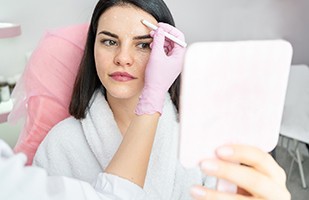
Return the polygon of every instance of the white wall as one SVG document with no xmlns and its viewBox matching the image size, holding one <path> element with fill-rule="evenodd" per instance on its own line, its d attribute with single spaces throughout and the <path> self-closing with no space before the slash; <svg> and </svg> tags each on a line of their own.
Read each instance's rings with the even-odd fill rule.
<svg viewBox="0 0 309 200">
<path fill-rule="evenodd" d="M 22 35 L 16 38 L 0 39 L 0 75 L 10 76 L 23 71 L 25 64 L 25 56 L 27 52 L 32 51 L 45 31 L 45 30 L 82 22 L 89 21 L 93 9 L 97 1 L 98 0 L 53 0 L 47 1 L 43 0 L 0 0 L 0 22 L 12 22 L 21 24 L 22 28 Z"/>
<path fill-rule="evenodd" d="M 294 47 L 294 64 L 300 64 L 302 63 L 309 64 L 309 56 L 306 55 L 309 50 L 309 40 L 307 36 L 309 33 L 309 0 L 189 0 L 165 0 L 174 15 L 177 24 L 186 34 L 188 42 L 216 40 L 257 39 L 285 38 L 291 42 Z M 0 21 L 4 21 L 19 23 L 22 25 L 22 35 L 18 37 L 9 39 L 0 39 L 0 74 L 10 76 L 23 70 L 25 63 L 25 54 L 33 49 L 45 30 L 61 26 L 88 21 L 97 0 L 55 0 L 51 1 L 33 0 L 0 0 Z"/>
<path fill-rule="evenodd" d="M 174 15 L 177 26 L 183 30 L 186 34 L 186 38 L 189 43 L 197 41 L 226 40 L 253 39 L 265 39 L 284 38 L 291 42 L 294 48 L 293 64 L 305 64 L 309 65 L 309 0 L 166 0 Z"/>
<path fill-rule="evenodd" d="M 18 139 L 19 133 L 20 133 L 23 126 L 24 125 L 20 122 L 16 124 L 1 123 L 0 126 L 0 138 L 5 141 L 13 148 L 15 145 Z"/>
</svg>

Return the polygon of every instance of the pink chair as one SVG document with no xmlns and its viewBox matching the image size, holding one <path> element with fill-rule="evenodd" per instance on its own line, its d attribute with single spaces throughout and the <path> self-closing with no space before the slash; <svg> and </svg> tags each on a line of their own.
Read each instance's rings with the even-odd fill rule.
<svg viewBox="0 0 309 200">
<path fill-rule="evenodd" d="M 33 52 L 20 80 L 17 84 L 13 92 L 12 97 L 14 101 L 14 107 L 8 118 L 8 122 L 15 122 L 21 118 L 25 118 L 25 123 L 15 147 L 15 152 L 24 152 L 28 157 L 28 164 L 31 164 L 35 153 L 39 145 L 53 126 L 69 116 L 68 108 L 75 79 L 80 61 L 82 57 L 88 29 L 88 23 L 81 25 L 76 25 L 47 32 L 40 42 L 38 46 Z"/>
</svg>

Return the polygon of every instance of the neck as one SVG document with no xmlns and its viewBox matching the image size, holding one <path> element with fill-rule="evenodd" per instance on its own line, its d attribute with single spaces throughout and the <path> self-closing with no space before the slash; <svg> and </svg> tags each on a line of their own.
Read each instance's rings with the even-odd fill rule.
<svg viewBox="0 0 309 200">
<path fill-rule="evenodd" d="M 132 120 L 135 115 L 134 111 L 138 102 L 138 96 L 127 99 L 121 99 L 110 96 L 112 95 L 107 94 L 107 100 L 110 107 L 113 113 L 114 117 L 122 135 L 126 135 L 125 134 Z"/>
</svg>

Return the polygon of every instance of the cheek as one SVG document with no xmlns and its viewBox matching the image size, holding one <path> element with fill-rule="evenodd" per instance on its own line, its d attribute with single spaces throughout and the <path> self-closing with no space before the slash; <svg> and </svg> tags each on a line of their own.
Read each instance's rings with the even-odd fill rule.
<svg viewBox="0 0 309 200">
<path fill-rule="evenodd" d="M 145 71 L 146 67 L 148 63 L 149 57 L 150 54 L 144 53 L 145 54 L 141 54 L 136 58 L 135 62 L 137 62 L 139 67 L 137 67 L 133 70 L 138 70 L 142 72 L 143 74 Z"/>
<path fill-rule="evenodd" d="M 111 56 L 107 54 L 109 53 L 102 51 L 104 50 L 95 49 L 94 55 L 95 59 L 95 63 L 97 71 L 98 74 L 103 72 L 106 71 L 107 67 L 108 66 L 109 66 L 108 62 L 111 62 Z"/>
<path fill-rule="evenodd" d="M 104 58 L 100 57 L 99 59 L 99 56 L 97 60 L 96 58 L 95 64 L 97 75 L 99 78 L 102 84 L 105 86 L 106 81 L 108 77 L 108 72 L 109 74 L 108 67 L 109 65 Z"/>
</svg>

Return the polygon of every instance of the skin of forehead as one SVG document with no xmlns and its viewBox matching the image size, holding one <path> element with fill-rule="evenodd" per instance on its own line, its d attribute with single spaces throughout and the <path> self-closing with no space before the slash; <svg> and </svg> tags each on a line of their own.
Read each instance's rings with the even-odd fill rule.
<svg viewBox="0 0 309 200">
<path fill-rule="evenodd" d="M 121 33 L 125 32 L 126 33 L 120 37 L 131 38 L 137 36 L 144 35 L 148 34 L 151 30 L 141 23 L 141 19 L 146 19 L 152 23 L 157 24 L 157 22 L 153 16 L 139 8 L 131 6 L 114 6 L 102 14 L 99 20 L 98 28 L 98 32 L 102 31 L 103 29 L 111 32 L 118 35 L 117 33 Z M 114 21 L 118 19 L 122 21 L 119 23 L 132 24 L 132 26 L 131 30 L 123 29 L 127 27 L 128 26 L 124 27 L 119 26 L 119 24 L 115 24 Z M 102 23 L 106 25 L 107 29 L 104 29 L 106 28 L 100 26 Z M 112 30 L 107 30 L 109 28 Z"/>
</svg>

